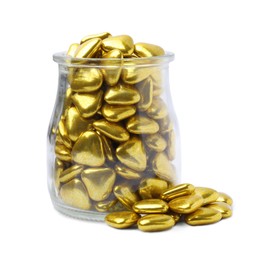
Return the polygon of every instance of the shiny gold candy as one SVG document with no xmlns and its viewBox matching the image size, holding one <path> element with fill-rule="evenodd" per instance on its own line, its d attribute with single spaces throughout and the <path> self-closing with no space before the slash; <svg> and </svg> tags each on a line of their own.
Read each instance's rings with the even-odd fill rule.
<svg viewBox="0 0 260 260">
<path fill-rule="evenodd" d="M 102 115 L 109 121 L 114 122 L 118 122 L 127 118 L 135 114 L 136 112 L 136 107 L 133 105 L 119 105 L 115 106 L 115 105 L 104 104 L 102 108 Z"/>
<path fill-rule="evenodd" d="M 125 211 L 121 211 L 123 212 L 116 212 L 108 214 L 105 218 L 105 221 L 109 226 L 120 229 L 127 228 L 137 223 L 137 222 L 140 217 L 139 215 L 133 212 Z"/>
<path fill-rule="evenodd" d="M 61 183 L 65 183 L 75 178 L 80 174 L 83 169 L 83 166 L 79 165 L 74 165 L 70 167 L 63 171 L 60 175 L 60 181 Z"/>
<path fill-rule="evenodd" d="M 138 67 L 138 65 L 136 63 L 132 62 L 128 62 L 127 65 L 124 66 L 122 70 L 122 74 L 121 77 L 124 82 L 128 84 L 136 84 L 144 80 L 149 77 L 151 73 L 151 69 L 148 67 Z"/>
<path fill-rule="evenodd" d="M 64 99 L 64 102 L 62 116 L 60 117 L 65 118 L 70 107 L 72 103 L 71 97 L 72 95 L 72 91 L 70 87 L 68 88 L 67 88 Z"/>
<path fill-rule="evenodd" d="M 100 91 L 89 93 L 75 93 L 72 97 L 73 102 L 79 111 L 82 117 L 87 118 L 91 117 L 96 114 L 99 109 L 101 108 L 102 104 L 103 91 L 101 89 Z"/>
<path fill-rule="evenodd" d="M 164 180 L 159 179 L 155 178 L 149 178 L 142 180 L 139 186 L 139 193 L 142 199 L 148 199 L 155 198 L 159 198 L 161 193 L 168 188 L 168 183 Z"/>
<path fill-rule="evenodd" d="M 156 119 L 161 119 L 167 116 L 168 112 L 167 106 L 161 98 L 154 98 L 152 103 L 150 107 L 148 108 L 146 112 L 148 116 L 152 118 L 158 120 Z"/>
<path fill-rule="evenodd" d="M 151 105 L 153 100 L 153 83 L 151 78 L 150 77 L 148 78 L 142 82 L 136 85 L 137 88 L 140 94 L 141 98 L 137 105 L 139 111 L 144 111 L 148 109 Z"/>
<path fill-rule="evenodd" d="M 158 120 L 157 122 L 159 123 L 160 128 L 159 132 L 162 134 L 164 134 L 170 132 L 173 128 L 173 124 L 168 114 L 167 116 L 163 118 Z"/>
<path fill-rule="evenodd" d="M 231 206 L 226 203 L 222 202 L 215 202 L 210 204 L 209 204 L 204 207 L 209 208 L 210 208 L 214 209 L 218 211 L 222 214 L 222 218 L 228 218 L 232 216 L 232 213 Z"/>
<path fill-rule="evenodd" d="M 78 92 L 87 93 L 97 91 L 101 86 L 103 82 L 103 78 L 102 74 L 99 69 L 95 68 L 81 68 L 77 70 L 73 76 L 68 77 L 69 82 L 73 91 Z"/>
<path fill-rule="evenodd" d="M 103 33 L 94 34 L 90 35 L 88 35 L 82 38 L 80 44 L 81 44 L 89 40 L 96 38 L 102 39 L 102 40 L 111 36 L 111 34 L 107 32 L 103 32 Z"/>
<path fill-rule="evenodd" d="M 72 143 L 70 139 L 69 138 L 67 139 L 64 138 L 64 140 L 62 137 L 58 129 L 57 128 L 56 139 L 56 143 L 58 143 L 62 145 L 65 145 L 70 151 L 72 147 Z"/>
<path fill-rule="evenodd" d="M 175 223 L 179 222 L 181 220 L 181 216 L 183 215 L 180 214 L 171 212 L 171 213 L 168 214 L 174 219 Z"/>
<path fill-rule="evenodd" d="M 55 147 L 55 151 L 56 157 L 62 161 L 65 161 L 70 162 L 72 158 L 71 155 L 71 150 L 66 147 L 66 146 L 62 144 L 56 143 Z"/>
<path fill-rule="evenodd" d="M 222 192 L 218 192 L 219 195 L 217 199 L 216 198 L 216 202 L 224 202 L 231 206 L 233 203 L 233 201 L 231 197 L 227 194 Z"/>
<path fill-rule="evenodd" d="M 199 195 L 203 198 L 203 205 L 205 205 L 216 201 L 217 200 L 219 195 L 217 191 L 213 189 L 204 187 L 196 187 L 195 189 L 195 193 Z"/>
<path fill-rule="evenodd" d="M 75 58 L 90 58 L 94 56 L 99 49 L 101 45 L 102 40 L 98 38 L 95 38 L 88 40 L 81 44 L 80 45 L 75 52 Z M 84 60 L 83 62 L 79 61 L 81 62 L 79 63 L 84 63 Z"/>
<path fill-rule="evenodd" d="M 153 169 L 155 173 L 159 178 L 164 179 L 170 181 L 174 181 L 176 178 L 176 170 L 174 166 L 170 163 L 166 154 L 164 153 L 166 152 L 160 152 L 162 153 L 157 153 L 154 158 L 152 164 Z"/>
<path fill-rule="evenodd" d="M 92 119 L 85 119 L 81 117 L 78 111 L 75 107 L 71 107 L 68 111 L 66 118 L 66 122 L 65 124 L 69 137 L 72 141 L 76 141 L 81 134 L 82 133 L 92 128 L 92 123 L 95 121 Z"/>
<path fill-rule="evenodd" d="M 136 55 L 138 54 L 133 53 L 131 56 L 131 58 L 140 58 Z"/>
<path fill-rule="evenodd" d="M 62 161 L 56 158 L 55 160 L 55 164 L 54 179 L 56 189 L 59 190 L 60 186 L 60 176 L 64 169 L 64 165 Z"/>
<path fill-rule="evenodd" d="M 115 86 L 111 87 L 109 87 L 105 94 L 104 98 L 107 103 L 111 105 L 131 105 L 136 103 L 139 102 L 140 98 L 140 94 L 139 93 L 133 86 L 129 85 L 124 85 L 120 83 Z"/>
<path fill-rule="evenodd" d="M 153 97 L 157 97 L 161 95 L 162 95 L 163 91 L 163 88 L 157 85 L 154 85 L 153 90 Z"/>
<path fill-rule="evenodd" d="M 153 70 L 153 74 L 152 72 L 151 77 L 153 84 L 153 96 L 160 96 L 162 94 L 165 82 L 164 84 L 165 75 L 164 77 L 163 72 L 163 71 L 161 67 L 155 67 Z"/>
<path fill-rule="evenodd" d="M 203 202 L 203 200 L 201 196 L 194 194 L 193 195 L 189 195 L 178 197 L 174 199 L 169 202 L 169 206 L 172 211 L 176 213 L 184 214 L 188 214 L 193 212 L 195 211 L 202 206 Z"/>
<path fill-rule="evenodd" d="M 155 134 L 151 134 L 146 136 L 144 139 L 145 144 L 152 150 L 157 152 L 161 152 L 164 151 L 167 146 L 167 142 L 166 141 L 160 134 L 156 133 Z"/>
<path fill-rule="evenodd" d="M 116 155 L 120 162 L 132 169 L 140 172 L 145 170 L 146 168 L 147 163 L 146 156 L 146 152 L 143 144 L 141 140 L 137 137 L 133 137 L 127 141 L 126 142 L 119 145 L 116 150 Z"/>
<path fill-rule="evenodd" d="M 132 180 L 139 179 L 143 177 L 143 172 L 138 172 L 131 169 L 122 164 L 119 163 L 115 165 L 115 170 L 117 174 L 126 179 Z"/>
<path fill-rule="evenodd" d="M 164 50 L 159 46 L 153 44 L 145 43 L 136 43 L 135 46 L 135 50 L 134 50 L 136 54 L 140 57 L 148 57 L 157 56 L 161 56 L 165 54 Z"/>
<path fill-rule="evenodd" d="M 127 130 L 131 133 L 136 134 L 153 134 L 159 131 L 159 127 L 158 123 L 154 120 L 148 117 L 141 115 L 134 115 L 127 121 L 126 126 Z"/>
<path fill-rule="evenodd" d="M 78 49 L 79 45 L 78 43 L 74 43 L 72 44 L 71 44 L 67 52 L 67 56 L 75 57 L 76 50 Z"/>
<path fill-rule="evenodd" d="M 68 135 L 67 130 L 65 126 L 65 120 L 63 119 L 62 118 L 59 122 L 58 127 L 59 133 L 62 140 L 62 144 L 63 142 L 65 146 L 70 149 L 72 148 L 72 143 Z"/>
<path fill-rule="evenodd" d="M 117 199 L 117 203 L 116 201 L 115 205 L 114 205 L 108 210 L 111 212 L 113 212 L 118 211 L 116 212 L 121 211 L 125 211 L 126 209 L 124 205 L 119 201 Z"/>
<path fill-rule="evenodd" d="M 169 215 L 163 214 L 149 214 L 139 219 L 137 223 L 138 227 L 139 230 L 147 232 L 162 231 L 172 228 L 175 224 L 175 222 L 173 218 Z"/>
<path fill-rule="evenodd" d="M 101 49 L 99 49 L 95 54 L 93 57 L 94 58 L 101 59 L 105 52 Z"/>
<path fill-rule="evenodd" d="M 62 186 L 60 190 L 60 196 L 63 201 L 67 204 L 73 207 L 78 208 L 85 210 L 87 210 L 91 208 L 91 202 L 86 189 L 83 183 L 78 179 L 73 179 Z"/>
<path fill-rule="evenodd" d="M 116 175 L 113 169 L 106 167 L 102 168 L 90 168 L 83 171 L 81 175 L 82 180 L 86 187 L 88 191 L 90 198 L 95 201 L 102 201 L 106 199 L 111 194 L 116 177 Z"/>
<path fill-rule="evenodd" d="M 103 55 L 102 59 L 109 59 L 107 60 L 103 60 L 102 62 L 102 66 L 106 66 L 100 70 L 102 71 L 104 78 L 105 82 L 110 86 L 113 86 L 117 84 L 120 78 L 121 73 L 122 69 L 123 60 L 123 56 L 120 50 L 114 49 Z"/>
<path fill-rule="evenodd" d="M 111 141 L 103 135 L 100 134 L 101 139 L 102 141 L 104 152 L 107 158 L 110 162 L 115 162 L 116 160 L 115 151 Z M 99 133 L 98 131 L 97 133 Z"/>
<path fill-rule="evenodd" d="M 166 149 L 166 153 L 169 159 L 170 160 L 174 160 L 175 158 L 175 141 L 176 143 L 175 138 L 176 140 L 175 135 L 175 133 L 172 129 L 171 131 L 165 134 L 166 139 L 168 144 Z"/>
<path fill-rule="evenodd" d="M 126 35 L 120 35 L 118 36 L 112 36 L 107 38 L 102 41 L 102 49 L 107 52 L 111 51 L 112 50 L 117 49 L 121 51 L 124 57 L 129 57 L 134 51 L 134 45 L 133 40 L 130 36 Z"/>
<path fill-rule="evenodd" d="M 192 184 L 186 183 L 182 184 L 180 184 L 176 186 L 170 188 L 164 191 L 161 195 L 161 199 L 168 201 L 169 201 L 175 198 L 182 196 L 190 195 L 194 192 L 195 188 Z"/>
<path fill-rule="evenodd" d="M 73 161 L 77 163 L 94 167 L 98 167 L 103 165 L 105 162 L 105 157 L 103 148 L 102 141 L 99 135 L 93 131 L 87 131 L 81 135 L 78 139 L 74 145 L 71 153 Z"/>
<path fill-rule="evenodd" d="M 130 210 L 132 210 L 132 206 L 133 206 L 135 202 L 139 201 L 139 196 L 134 192 L 133 192 L 131 188 L 125 184 L 121 184 L 114 187 L 114 194 L 116 197 L 120 202 L 120 203 L 124 205 L 124 207 Z"/>
<path fill-rule="evenodd" d="M 221 220 L 222 216 L 220 212 L 214 209 L 210 208 L 205 208 L 201 207 L 194 212 L 190 214 L 185 217 L 185 221 L 187 224 L 195 226 L 198 225 L 212 224 L 217 222 Z"/>
<path fill-rule="evenodd" d="M 93 124 L 93 127 L 98 131 L 104 135 L 112 139 L 113 140 L 120 142 L 123 142 L 128 140 L 130 136 L 126 129 L 121 126 L 118 124 L 111 122 L 106 121 L 108 120 L 102 119 L 97 121 L 96 120 Z"/>
<path fill-rule="evenodd" d="M 146 200 L 142 200 L 135 203 L 132 208 L 137 213 L 143 214 L 158 213 L 165 213 L 168 211 L 169 207 L 167 203 L 162 200 L 158 199 L 144 199 Z"/>
<path fill-rule="evenodd" d="M 108 196 L 110 197 L 105 200 L 101 201 L 100 201 L 95 204 L 95 209 L 100 212 L 106 212 L 116 204 L 118 200 L 113 196 Z"/>
</svg>

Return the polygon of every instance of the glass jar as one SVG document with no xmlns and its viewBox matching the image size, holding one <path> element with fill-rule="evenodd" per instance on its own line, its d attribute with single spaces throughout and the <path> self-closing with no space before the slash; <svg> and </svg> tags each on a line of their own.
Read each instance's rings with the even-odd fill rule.
<svg viewBox="0 0 260 260">
<path fill-rule="evenodd" d="M 132 204 L 142 198 L 155 198 L 160 196 L 160 192 L 170 186 L 179 182 L 180 174 L 180 151 L 178 125 L 171 98 L 169 79 L 169 64 L 174 58 L 174 53 L 167 52 L 164 56 L 160 56 L 148 58 L 128 58 L 122 59 L 114 58 L 92 58 L 80 59 L 72 58 L 63 53 L 54 54 L 53 59 L 59 66 L 59 76 L 57 98 L 48 131 L 48 186 L 54 207 L 59 211 L 67 215 L 83 219 L 98 220 L 103 220 L 107 212 L 131 209 Z"/>
</svg>

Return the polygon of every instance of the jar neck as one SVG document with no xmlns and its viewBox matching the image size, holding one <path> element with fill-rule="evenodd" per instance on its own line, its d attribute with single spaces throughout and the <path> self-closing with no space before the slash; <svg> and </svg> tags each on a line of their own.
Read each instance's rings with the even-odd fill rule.
<svg viewBox="0 0 260 260">
<path fill-rule="evenodd" d="M 103 69 L 108 68 L 116 68 L 121 67 L 125 68 L 127 67 L 144 68 L 167 66 L 169 63 L 174 60 L 174 54 L 170 52 L 166 52 L 166 54 L 162 56 L 157 56 L 145 58 L 125 58 L 121 59 L 117 58 L 74 58 L 67 56 L 65 52 L 61 52 L 53 55 L 53 60 L 60 65 L 69 67 L 82 68 L 99 68 Z"/>
</svg>

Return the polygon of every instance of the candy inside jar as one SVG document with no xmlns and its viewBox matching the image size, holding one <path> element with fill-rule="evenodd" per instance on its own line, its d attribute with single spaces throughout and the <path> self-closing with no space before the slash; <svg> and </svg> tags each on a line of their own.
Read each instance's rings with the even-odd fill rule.
<svg viewBox="0 0 260 260">
<path fill-rule="evenodd" d="M 112 36 L 109 32 L 84 37 L 81 42 L 72 44 L 67 52 L 55 54 L 54 59 L 59 65 L 59 85 L 57 98 L 48 134 L 48 146 L 49 188 L 54 206 L 60 211 L 71 216 L 87 219 L 102 220 L 108 212 L 124 211 L 131 210 L 134 204 L 142 199 L 157 199 L 163 191 L 177 184 L 180 176 L 180 160 L 178 126 L 171 99 L 168 67 L 174 56 L 156 45 L 144 43 L 135 43 L 129 35 Z"/>
</svg>

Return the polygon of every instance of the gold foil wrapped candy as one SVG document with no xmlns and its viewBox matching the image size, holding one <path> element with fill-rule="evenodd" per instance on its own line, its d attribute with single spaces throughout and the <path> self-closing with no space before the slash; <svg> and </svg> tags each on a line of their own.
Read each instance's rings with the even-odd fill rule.
<svg viewBox="0 0 260 260">
<path fill-rule="evenodd" d="M 89 93 L 84 94 L 80 93 L 76 93 L 72 96 L 72 100 L 75 105 L 79 111 L 82 117 L 87 118 L 89 118 L 95 115 L 100 108 L 101 108 L 102 104 L 103 91 L 101 89 L 100 91 Z"/>
<path fill-rule="evenodd" d="M 206 206 L 207 208 L 211 208 L 214 209 L 218 211 L 222 214 L 222 218 L 227 218 L 232 216 L 232 211 L 230 205 L 226 204 L 228 203 L 220 202 L 216 202 L 212 203 Z"/>
<path fill-rule="evenodd" d="M 98 90 L 101 86 L 103 82 L 103 79 L 102 74 L 98 69 L 94 68 L 81 68 L 77 70 L 73 76 L 69 78 L 69 82 L 72 90 L 76 92 L 85 93 L 93 92 Z"/>
<path fill-rule="evenodd" d="M 124 212 L 117 212 L 111 213 L 106 216 L 105 220 L 108 225 L 112 227 L 121 229 L 123 228 L 127 228 L 137 223 L 137 222 L 140 217 L 138 214 L 132 212 L 126 211 Z"/>
<path fill-rule="evenodd" d="M 55 149 L 55 153 L 57 158 L 62 161 L 69 162 L 72 160 L 71 151 L 71 150 L 64 145 L 56 142 Z"/>
<path fill-rule="evenodd" d="M 139 201 L 139 196 L 134 192 L 132 188 L 125 184 L 121 184 L 114 187 L 114 194 L 116 197 L 127 209 L 132 210 L 132 206 L 133 206 L 135 202 Z"/>
<path fill-rule="evenodd" d="M 140 100 L 137 105 L 139 111 L 144 111 L 148 109 L 151 105 L 153 100 L 153 82 L 151 78 L 149 78 L 145 80 L 136 85 L 137 88 L 139 92 L 141 97 Z"/>
<path fill-rule="evenodd" d="M 89 193 L 90 198 L 95 201 L 101 201 L 107 199 L 110 194 L 111 194 L 116 177 L 116 175 L 113 169 L 109 168 L 91 168 L 84 170 L 81 175 L 82 180 L 86 187 Z"/>
<path fill-rule="evenodd" d="M 86 189 L 83 183 L 78 179 L 73 179 L 67 183 L 62 186 L 60 190 L 60 195 L 63 201 L 70 206 L 86 210 L 90 209 L 91 205 L 91 202 Z"/>
<path fill-rule="evenodd" d="M 210 208 L 200 208 L 194 212 L 190 214 L 185 217 L 185 222 L 190 225 L 199 225 L 212 224 L 217 222 L 221 220 L 222 216 L 220 212 L 214 209 Z"/>
<path fill-rule="evenodd" d="M 121 35 L 119 36 L 112 36 L 107 38 L 102 41 L 102 49 L 107 52 L 116 49 L 121 51 L 124 57 L 129 57 L 134 51 L 134 44 L 133 40 L 130 36 L 126 35 Z"/>
<path fill-rule="evenodd" d="M 224 202 L 231 206 L 233 203 L 233 201 L 231 197 L 227 194 L 222 192 L 218 192 L 218 197 L 216 201 L 219 202 Z"/>
<path fill-rule="evenodd" d="M 101 70 L 104 77 L 105 82 L 110 86 L 113 86 L 117 84 L 120 78 L 121 73 L 122 69 L 123 61 L 123 55 L 121 51 L 116 49 L 114 49 L 103 55 L 102 58 L 106 59 L 110 59 L 102 62 L 102 66 L 105 66 Z"/>
<path fill-rule="evenodd" d="M 169 201 L 175 198 L 183 196 L 190 195 L 194 192 L 195 188 L 192 184 L 190 184 L 184 183 L 186 184 L 181 184 L 170 188 L 166 190 L 162 193 L 161 194 L 161 198 L 164 200 Z"/>
<path fill-rule="evenodd" d="M 155 173 L 159 178 L 164 179 L 169 181 L 173 181 L 176 180 L 176 171 L 174 165 L 171 164 L 168 159 L 167 155 L 163 152 L 156 154 L 152 162 L 152 166 Z"/>
<path fill-rule="evenodd" d="M 92 127 L 92 123 L 95 121 L 92 119 L 85 119 L 82 117 L 81 116 L 79 112 L 75 107 L 72 107 L 68 109 L 68 112 L 65 121 L 66 121 L 65 125 L 68 133 L 69 138 L 73 141 L 76 141 L 81 134 L 86 131 L 91 129 Z"/>
<path fill-rule="evenodd" d="M 128 85 L 120 83 L 116 85 L 116 86 L 108 88 L 108 89 L 105 94 L 104 98 L 107 103 L 111 105 L 129 105 L 136 104 L 140 99 L 140 95 L 138 91 L 131 85 Z"/>
<path fill-rule="evenodd" d="M 183 196 L 175 198 L 169 202 L 169 206 L 171 210 L 177 213 L 184 214 L 190 213 L 195 211 L 196 209 L 200 208 L 203 204 L 203 199 L 201 196 L 194 194 L 195 195 L 191 195 Z"/>
<path fill-rule="evenodd" d="M 113 196 L 111 196 L 105 200 L 100 201 L 95 204 L 95 209 L 100 212 L 107 212 L 119 201 Z"/>
<path fill-rule="evenodd" d="M 144 139 L 146 145 L 152 150 L 158 152 L 163 152 L 167 146 L 167 142 L 166 141 L 160 134 L 156 133 L 155 134 L 151 134 L 146 136 Z"/>
<path fill-rule="evenodd" d="M 195 193 L 199 195 L 203 198 L 203 205 L 205 205 L 215 201 L 218 199 L 219 195 L 217 191 L 213 189 L 205 187 L 196 187 L 195 189 Z"/>
<path fill-rule="evenodd" d="M 159 127 L 158 123 L 154 120 L 142 115 L 135 115 L 128 120 L 126 125 L 127 129 L 130 133 L 137 134 L 154 134 L 158 132 L 159 131 Z"/>
<path fill-rule="evenodd" d="M 136 64 L 132 62 L 128 62 L 127 66 L 125 66 L 122 70 L 122 74 L 121 76 L 124 83 L 129 84 L 135 84 L 139 83 L 144 80 L 148 78 L 151 74 L 151 69 L 148 67 L 144 67 L 140 68 L 136 67 Z"/>
<path fill-rule="evenodd" d="M 114 122 L 118 122 L 125 119 L 130 117 L 136 113 L 136 107 L 133 105 L 114 105 L 104 104 L 102 108 L 102 115 L 109 121 Z"/>
<path fill-rule="evenodd" d="M 93 124 L 93 127 L 98 131 L 114 141 L 123 142 L 128 140 L 130 136 L 126 129 L 121 126 L 121 125 L 114 123 L 108 121 L 104 119 L 100 119 L 102 120 L 95 121 Z"/>
<path fill-rule="evenodd" d="M 146 112 L 148 116 L 154 119 L 161 119 L 166 117 L 168 113 L 168 110 L 166 105 L 162 99 L 160 98 L 154 98 L 152 103 L 150 107 L 148 108 Z"/>
<path fill-rule="evenodd" d="M 137 213 L 143 214 L 158 213 L 164 213 L 168 211 L 169 207 L 167 203 L 162 200 L 158 199 L 147 199 L 136 202 L 133 206 L 133 210 Z"/>
<path fill-rule="evenodd" d="M 166 230 L 171 228 L 175 225 L 175 221 L 174 218 L 168 215 L 164 214 L 149 214 L 139 219 L 137 224 L 139 229 L 142 231 L 148 232 L 161 231 Z"/>
<path fill-rule="evenodd" d="M 155 178 L 148 178 L 143 180 L 142 180 L 139 186 L 139 193 L 142 199 L 159 198 L 162 193 L 168 188 L 168 184 L 167 181 Z"/>
<path fill-rule="evenodd" d="M 93 57 L 98 50 L 101 45 L 102 42 L 100 38 L 94 38 L 85 41 L 79 45 L 79 46 L 75 52 L 74 57 L 77 58 L 89 58 Z"/>
<path fill-rule="evenodd" d="M 146 57 L 161 56 L 165 54 L 164 50 L 159 46 L 153 44 L 143 43 L 136 43 L 135 46 L 135 53 L 140 57 Z"/>
<path fill-rule="evenodd" d="M 78 165 L 76 164 L 72 166 L 61 172 L 60 177 L 59 175 L 59 180 L 61 183 L 65 183 L 75 178 L 82 172 L 83 168 L 81 165 Z"/>
<path fill-rule="evenodd" d="M 115 165 L 115 170 L 117 174 L 126 179 L 132 180 L 141 179 L 143 177 L 144 173 L 142 172 L 135 171 L 127 167 L 122 164 L 119 163 Z"/>
<path fill-rule="evenodd" d="M 72 151 L 72 159 L 77 163 L 85 165 L 94 167 L 98 167 L 103 165 L 105 161 L 105 156 L 103 148 L 102 141 L 99 135 L 93 131 L 87 131 L 81 135 L 74 145 Z"/>
<path fill-rule="evenodd" d="M 116 155 L 119 160 L 120 161 L 128 167 L 134 170 L 139 171 L 143 171 L 145 170 L 147 165 L 146 152 L 143 144 L 141 140 L 137 137 L 134 137 L 129 140 L 119 145 L 116 150 Z"/>
<path fill-rule="evenodd" d="M 89 40 L 97 38 L 102 39 L 102 40 L 111 36 L 112 35 L 108 32 L 102 32 L 104 33 L 92 34 L 93 35 L 88 35 L 82 38 L 80 44 L 81 44 Z"/>
</svg>

